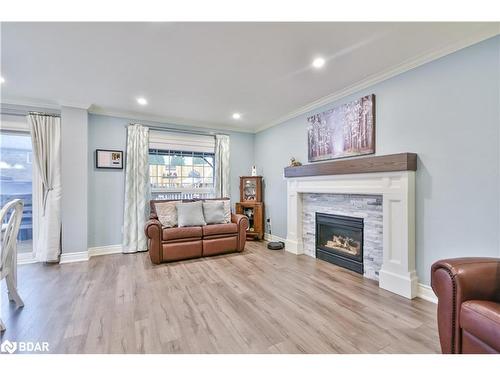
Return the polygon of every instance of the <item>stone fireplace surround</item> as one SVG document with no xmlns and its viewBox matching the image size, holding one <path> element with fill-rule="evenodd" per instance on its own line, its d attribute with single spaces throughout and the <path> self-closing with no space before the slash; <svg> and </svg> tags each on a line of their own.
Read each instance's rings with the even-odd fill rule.
<svg viewBox="0 0 500 375">
<path fill-rule="evenodd" d="M 418 281 L 415 269 L 415 172 L 411 170 L 383 172 L 312 176 L 306 177 L 287 177 L 287 210 L 288 214 L 287 227 L 286 250 L 295 254 L 305 254 L 303 217 L 304 195 L 309 199 L 307 194 L 328 194 L 382 196 L 382 218 L 383 224 L 382 245 L 382 263 L 378 272 L 379 282 L 380 287 L 410 299 L 417 296 Z"/>
<path fill-rule="evenodd" d="M 383 250 L 382 236 L 383 234 L 383 227 L 382 196 L 378 195 L 327 194 L 307 193 L 302 193 L 302 205 L 303 209 L 302 213 L 303 253 L 316 258 L 316 224 L 316 212 L 321 213 L 363 218 L 364 224 L 363 259 L 364 269 L 363 276 L 379 281 L 379 272 L 382 266 Z"/>
</svg>

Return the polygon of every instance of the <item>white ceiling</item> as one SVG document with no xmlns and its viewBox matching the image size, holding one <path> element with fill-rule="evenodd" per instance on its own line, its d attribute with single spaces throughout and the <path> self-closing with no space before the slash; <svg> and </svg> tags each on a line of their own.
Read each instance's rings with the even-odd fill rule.
<svg viewBox="0 0 500 375">
<path fill-rule="evenodd" d="M 499 23 L 1 23 L 1 74 L 6 81 L 1 88 L 1 102 L 8 103 L 90 106 L 92 112 L 210 127 L 229 128 L 252 132 L 272 125 L 281 120 L 369 84 L 398 73 L 498 33 Z M 324 56 L 328 62 L 320 71 L 309 67 L 314 56 Z M 150 103 L 144 107 L 139 106 L 134 99 L 143 95 Z M 243 118 L 238 121 L 231 119 L 232 112 L 240 112 Z"/>
</svg>

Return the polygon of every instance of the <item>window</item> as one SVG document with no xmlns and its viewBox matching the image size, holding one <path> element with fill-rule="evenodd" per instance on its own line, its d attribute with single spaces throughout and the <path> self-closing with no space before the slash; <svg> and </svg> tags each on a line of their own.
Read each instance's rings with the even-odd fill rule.
<svg viewBox="0 0 500 375">
<path fill-rule="evenodd" d="M 31 161 L 32 147 L 30 134 L 27 132 L 2 130 L 0 136 L 1 140 L 0 157 L 0 181 L 1 185 L 0 196 L 0 202 L 1 206 L 13 199 L 21 199 L 24 204 L 23 215 L 18 237 L 18 252 L 32 252 L 32 165 Z"/>
<path fill-rule="evenodd" d="M 214 160 L 215 138 L 208 135 L 166 131 L 159 131 L 151 130 L 149 137 L 149 155 L 151 190 L 153 199 L 176 199 L 209 198 L 214 196 Z"/>
<path fill-rule="evenodd" d="M 153 199 L 175 199 L 206 198 L 213 197 L 214 193 L 214 153 L 205 152 L 150 149 L 149 155 L 151 190 Z"/>
</svg>

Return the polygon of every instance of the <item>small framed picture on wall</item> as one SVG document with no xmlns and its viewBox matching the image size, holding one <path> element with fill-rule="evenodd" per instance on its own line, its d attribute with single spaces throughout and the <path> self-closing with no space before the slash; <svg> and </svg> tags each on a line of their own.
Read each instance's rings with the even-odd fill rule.
<svg viewBox="0 0 500 375">
<path fill-rule="evenodd" d="M 110 150 L 96 149 L 95 158 L 96 168 L 103 169 L 123 169 L 123 151 L 115 150 Z"/>
</svg>

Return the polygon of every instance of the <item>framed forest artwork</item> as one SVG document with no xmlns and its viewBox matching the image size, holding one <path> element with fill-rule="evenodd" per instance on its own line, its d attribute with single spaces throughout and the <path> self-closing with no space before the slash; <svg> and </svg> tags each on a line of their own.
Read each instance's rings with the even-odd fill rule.
<svg viewBox="0 0 500 375">
<path fill-rule="evenodd" d="M 375 95 L 371 94 L 346 104 L 341 105 L 314 115 L 307 118 L 308 142 L 308 158 L 309 162 L 371 154 L 375 153 Z"/>
</svg>

